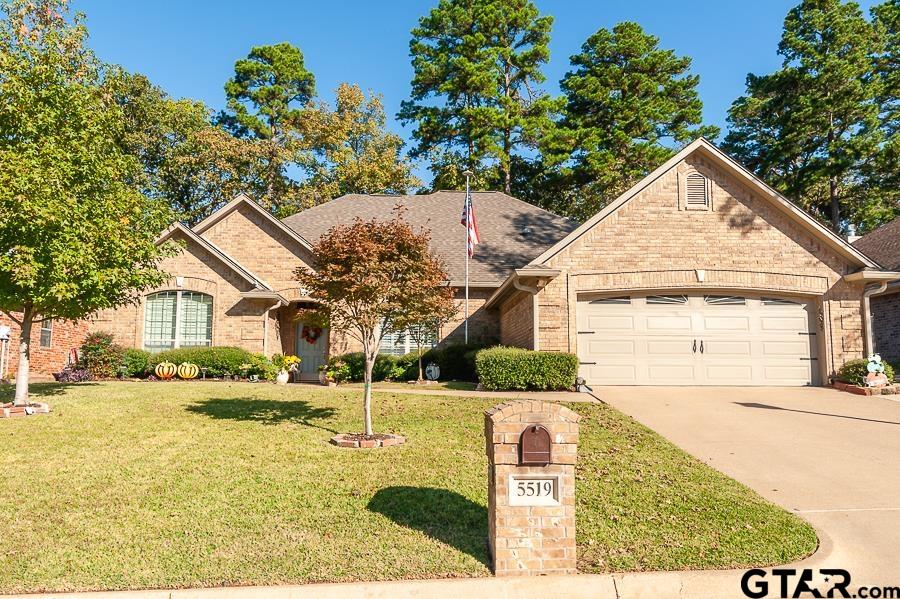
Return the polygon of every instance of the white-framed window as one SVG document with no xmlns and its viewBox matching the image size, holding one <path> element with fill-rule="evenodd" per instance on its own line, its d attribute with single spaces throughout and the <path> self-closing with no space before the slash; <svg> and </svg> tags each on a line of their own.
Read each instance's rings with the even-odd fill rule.
<svg viewBox="0 0 900 599">
<path fill-rule="evenodd" d="M 39 345 L 43 348 L 52 348 L 52 337 L 53 323 L 52 319 L 48 319 L 41 322 L 40 335 L 40 340 Z"/>
<path fill-rule="evenodd" d="M 145 304 L 144 349 L 151 352 L 156 352 L 181 347 L 210 346 L 212 339 L 212 297 L 198 292 L 186 291 L 164 291 L 148 295 Z"/>
<path fill-rule="evenodd" d="M 438 334 L 437 330 L 430 330 L 423 328 L 416 327 L 415 329 L 405 329 L 401 331 L 391 331 L 385 334 L 381 341 L 379 348 L 379 353 L 394 355 L 403 355 L 417 350 L 417 339 L 419 339 L 418 330 L 422 331 L 421 337 L 423 351 L 437 346 Z"/>
</svg>

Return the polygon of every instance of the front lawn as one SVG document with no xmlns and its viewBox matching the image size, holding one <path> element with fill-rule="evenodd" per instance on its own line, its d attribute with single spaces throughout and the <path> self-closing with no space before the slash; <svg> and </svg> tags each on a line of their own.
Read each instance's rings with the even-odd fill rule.
<svg viewBox="0 0 900 599">
<path fill-rule="evenodd" d="M 334 448 L 326 442 L 333 432 L 358 430 L 361 425 L 359 390 L 336 391 L 297 385 L 282 387 L 267 384 L 197 382 L 191 383 L 109 383 L 74 386 L 34 385 L 36 399 L 50 401 L 54 413 L 0 422 L 0 592 L 266 584 L 486 575 L 486 469 L 481 413 L 494 402 L 486 400 L 380 393 L 374 398 L 375 430 L 408 434 L 407 446 L 363 451 Z M 589 572 L 641 569 L 723 568 L 788 562 L 811 552 L 817 543 L 811 527 L 689 456 L 627 417 L 603 405 L 571 404 L 583 417 L 577 485 L 580 569 Z M 0 402 L 11 397 L 12 388 L 2 388 Z"/>
</svg>

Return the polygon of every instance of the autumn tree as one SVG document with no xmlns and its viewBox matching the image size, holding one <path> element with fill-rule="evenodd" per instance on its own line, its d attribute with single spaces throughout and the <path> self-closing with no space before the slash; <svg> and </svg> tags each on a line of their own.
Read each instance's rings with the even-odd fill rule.
<svg viewBox="0 0 900 599">
<path fill-rule="evenodd" d="M 299 209 L 301 202 L 298 198 L 299 184 L 289 173 L 290 167 L 306 167 L 309 159 L 309 146 L 304 129 L 307 110 L 315 95 L 315 80 L 313 74 L 306 68 L 303 55 L 299 48 L 284 42 L 274 45 L 253 47 L 247 57 L 236 62 L 234 76 L 224 84 L 228 108 L 219 115 L 218 122 L 238 138 L 255 140 L 263 146 L 266 158 L 262 176 L 263 185 L 258 200 L 277 214 L 285 216 Z"/>
<path fill-rule="evenodd" d="M 0 307 L 21 329 L 15 399 L 17 405 L 27 404 L 32 326 L 47 319 L 81 319 L 98 310 L 132 302 L 136 292 L 162 283 L 167 276 L 156 267 L 169 248 L 157 246 L 155 239 L 171 218 L 165 204 L 141 194 L 142 169 L 138 160 L 121 147 L 127 121 L 122 108 L 104 85 L 104 67 L 84 45 L 87 34 L 80 15 L 68 15 L 64 0 L 6 0 L 0 7 L 5 16 L 0 22 L 0 248 Z"/>
<path fill-rule="evenodd" d="M 578 54 L 571 57 L 572 70 L 566 73 L 560 84 L 566 104 L 559 126 L 542 140 L 545 169 L 559 167 L 569 193 L 554 190 L 554 199 L 569 197 L 573 202 L 555 208 L 564 214 L 584 221 L 668 159 L 675 152 L 673 148 L 701 136 L 717 137 L 717 127 L 702 126 L 702 104 L 697 88 L 700 77 L 690 72 L 691 59 L 659 46 L 659 38 L 645 32 L 638 23 L 623 21 L 610 30 L 602 28 L 588 38 Z M 540 186 L 553 188 L 553 182 L 543 181 Z"/>
<path fill-rule="evenodd" d="M 838 232 L 842 232 L 850 216 L 866 201 L 866 189 L 860 183 L 864 176 L 865 165 L 876 157 L 883 141 L 883 131 L 879 125 L 881 78 L 874 75 L 873 56 L 881 54 L 882 41 L 876 29 L 864 16 L 856 3 L 839 0 L 804 0 L 787 14 L 778 52 L 783 58 L 781 69 L 768 75 L 748 75 L 746 94 L 733 103 L 728 114 L 730 129 L 723 147 L 762 178 L 799 203 Z"/>
<path fill-rule="evenodd" d="M 401 154 L 404 141 L 400 136 L 385 130 L 386 118 L 381 98 L 376 95 L 365 96 L 359 86 L 345 83 L 337 87 L 334 110 L 324 103 L 310 113 L 306 127 L 314 156 L 311 175 L 303 191 L 313 196 L 311 204 L 343 195 L 353 193 L 367 194 L 380 193 L 404 194 L 421 183 L 411 174 L 411 165 Z"/>
<path fill-rule="evenodd" d="M 452 293 L 446 283 L 448 276 L 441 261 L 429 250 L 429 233 L 414 231 L 398 207 L 392 220 L 386 221 L 356 219 L 352 224 L 334 226 L 316 242 L 313 248 L 316 259 L 316 271 L 301 267 L 295 273 L 296 278 L 318 304 L 319 317 L 327 320 L 332 330 L 345 334 L 361 343 L 365 360 L 363 411 L 365 436 L 372 436 L 371 395 L 372 372 L 382 338 L 388 333 L 402 329 L 414 321 L 420 321 L 424 313 L 434 309 L 436 315 L 453 306 Z"/>
<path fill-rule="evenodd" d="M 458 188 L 465 181 L 460 174 L 467 169 L 477 173 L 497 168 L 497 187 L 510 193 L 512 188 L 514 158 L 524 150 L 533 149 L 546 125 L 553 103 L 549 96 L 537 87 L 545 80 L 541 68 L 549 61 L 549 45 L 552 16 L 541 15 L 531 0 L 441 0 L 411 33 L 410 52 L 414 74 L 410 99 L 402 103 L 398 117 L 403 123 L 414 123 L 412 157 L 431 159 L 432 172 L 442 184 Z M 488 181 L 490 176 L 476 177 L 476 184 Z"/>
<path fill-rule="evenodd" d="M 190 100 L 175 100 L 143 75 L 129 73 L 117 67 L 107 69 L 104 84 L 123 111 L 126 123 L 120 143 L 127 152 L 138 158 L 143 168 L 142 190 L 145 195 L 166 201 L 177 219 L 190 225 L 201 221 L 241 192 L 259 195 L 263 187 L 263 171 L 267 158 L 266 147 L 256 140 L 235 137 L 211 122 L 212 112 L 201 102 Z"/>
</svg>

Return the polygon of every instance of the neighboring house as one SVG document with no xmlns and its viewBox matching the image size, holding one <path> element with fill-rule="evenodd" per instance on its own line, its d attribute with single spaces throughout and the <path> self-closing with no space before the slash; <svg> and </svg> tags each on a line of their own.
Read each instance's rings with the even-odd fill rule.
<svg viewBox="0 0 900 599">
<path fill-rule="evenodd" d="M 30 373 L 37 379 L 50 379 L 53 373 L 59 372 L 64 366 L 74 360 L 77 350 L 81 345 L 87 333 L 88 325 L 86 321 L 75 322 L 60 320 L 49 320 L 33 325 L 31 339 Z M 9 339 L 0 339 L 0 379 L 11 380 L 15 375 L 18 365 L 21 328 L 5 314 L 0 313 L 0 327 L 9 327 Z M 22 315 L 15 313 L 16 318 Z"/>
<path fill-rule="evenodd" d="M 846 360 L 862 357 L 866 343 L 862 293 L 872 281 L 899 279 L 806 214 L 702 138 L 690 145 L 581 226 L 496 191 L 473 194 L 482 242 L 470 264 L 470 339 L 542 350 L 577 352 L 582 364 L 581 374 L 591 384 L 738 385 L 822 385 Z M 122 344 L 154 350 L 187 345 L 238 345 L 254 352 L 298 354 L 304 378 L 313 378 L 326 357 L 358 348 L 347 339 L 314 330 L 299 319 L 311 302 L 291 277 L 296 267 L 314 265 L 310 244 L 335 224 L 351 222 L 355 217 L 389 219 L 394 206 L 401 203 L 411 224 L 431 230 L 433 250 L 445 260 L 458 305 L 462 304 L 466 231 L 459 221 L 465 196 L 459 191 L 416 196 L 348 195 L 279 221 L 242 195 L 192 229 L 176 224 L 160 238 L 183 241 L 185 250 L 162 265 L 173 279 L 140 299 L 138 306 L 100 314 L 91 326 L 113 331 Z M 461 340 L 461 315 L 435 335 L 442 342 Z M 401 334 L 387 338 L 382 350 L 399 354 L 411 349 Z"/>
<path fill-rule="evenodd" d="M 872 320 L 873 350 L 879 352 L 883 358 L 894 364 L 900 363 L 900 284 L 887 284 L 882 293 L 870 297 Z M 900 217 L 854 241 L 853 245 L 886 269 L 892 271 L 900 271 Z"/>
</svg>

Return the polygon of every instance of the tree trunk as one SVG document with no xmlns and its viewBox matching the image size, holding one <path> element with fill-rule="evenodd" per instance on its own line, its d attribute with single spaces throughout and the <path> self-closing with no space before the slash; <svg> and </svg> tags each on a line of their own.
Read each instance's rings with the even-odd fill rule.
<svg viewBox="0 0 900 599">
<path fill-rule="evenodd" d="M 32 308 L 30 306 L 26 306 L 23 312 L 19 348 L 19 360 L 16 378 L 16 386 L 14 400 L 14 406 L 24 406 L 28 404 L 29 390 L 29 378 L 31 334 L 34 315 Z"/>
<path fill-rule="evenodd" d="M 507 195 L 512 195 L 511 184 L 511 132 L 507 129 L 504 133 L 504 150 L 503 148 L 504 156 L 501 162 L 501 169 L 504 182 L 504 190 Z"/>
<path fill-rule="evenodd" d="M 373 431 L 371 415 L 371 392 L 372 378 L 375 356 L 372 352 L 366 350 L 365 355 L 364 390 L 364 400 L 363 404 L 364 418 L 364 432 L 367 437 L 373 435 Z"/>
<path fill-rule="evenodd" d="M 837 189 L 837 182 L 832 178 L 829 182 L 829 190 L 832 227 L 836 233 L 841 233 L 842 229 L 841 224 L 841 209 Z"/>
<path fill-rule="evenodd" d="M 423 370 L 422 353 L 422 349 L 419 345 L 417 349 L 418 353 L 418 381 L 421 382 L 423 381 Z"/>
</svg>

